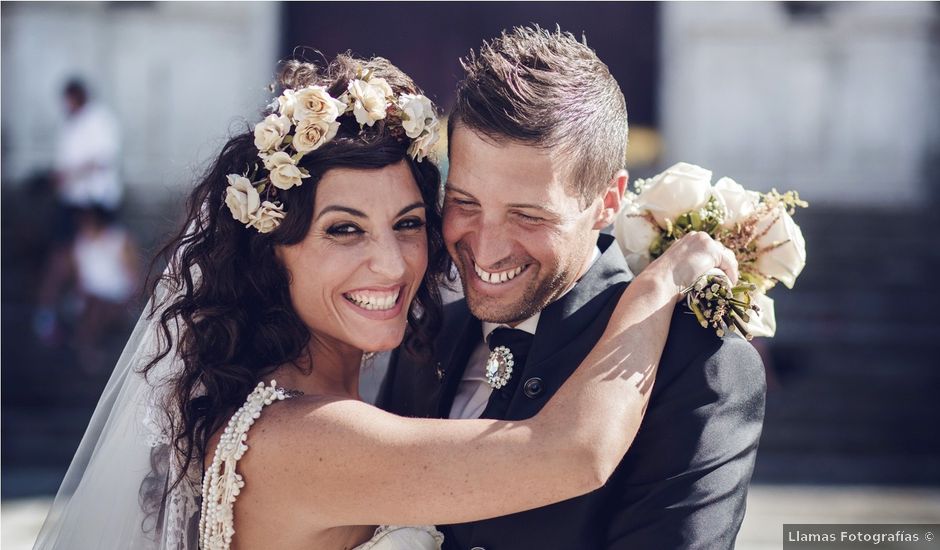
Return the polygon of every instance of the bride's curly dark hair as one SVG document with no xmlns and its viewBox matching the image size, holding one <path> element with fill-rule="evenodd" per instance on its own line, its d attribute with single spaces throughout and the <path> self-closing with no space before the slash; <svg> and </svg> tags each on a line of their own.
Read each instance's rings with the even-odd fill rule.
<svg viewBox="0 0 940 550">
<path fill-rule="evenodd" d="M 142 369 L 147 375 L 166 354 L 177 353 L 184 371 L 171 379 L 167 411 L 175 450 L 182 472 L 200 471 L 210 436 L 219 430 L 259 381 L 280 365 L 291 364 L 309 372 L 307 356 L 311 335 L 292 305 L 288 285 L 290 275 L 274 253 L 277 246 L 297 243 L 307 235 L 311 223 L 318 181 L 332 168 L 376 169 L 404 161 L 410 168 L 426 205 L 429 266 L 407 317 L 409 326 L 405 344 L 412 353 L 427 354 L 442 314 L 439 288 L 450 265 L 441 233 L 441 178 L 437 167 L 430 161 L 415 162 L 407 152 L 410 142 L 398 125 L 379 122 L 362 130 L 351 113 L 341 116 L 337 136 L 320 148 L 305 155 L 298 164 L 311 174 L 300 186 L 277 192 L 287 214 L 280 226 L 268 233 L 260 233 L 234 219 L 225 203 L 228 174 L 242 174 L 260 161 L 251 128 L 230 139 L 189 198 L 187 216 L 181 230 L 159 254 L 169 262 L 166 271 L 152 283 L 154 297 L 161 286 L 172 289 L 168 303 L 154 300 L 150 316 L 158 316 L 162 342 L 157 356 Z M 386 80 L 396 95 L 421 93 L 409 76 L 383 58 L 358 59 L 344 53 L 324 67 L 295 60 L 282 62 L 278 77 L 278 86 L 297 90 L 310 85 L 324 85 L 333 98 L 342 95 L 350 80 L 367 71 Z"/>
</svg>

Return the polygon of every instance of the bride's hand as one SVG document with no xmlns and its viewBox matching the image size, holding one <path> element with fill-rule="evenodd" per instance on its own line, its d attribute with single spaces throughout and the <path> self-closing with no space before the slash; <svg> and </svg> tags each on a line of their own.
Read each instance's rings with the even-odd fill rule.
<svg viewBox="0 0 940 550">
<path fill-rule="evenodd" d="M 703 232 L 691 232 L 671 245 L 664 254 L 651 263 L 637 278 L 648 276 L 657 278 L 661 281 L 670 281 L 675 285 L 677 294 L 692 284 L 710 269 L 717 268 L 725 272 L 733 284 L 738 280 L 738 265 L 734 254 L 727 248 Z"/>
</svg>

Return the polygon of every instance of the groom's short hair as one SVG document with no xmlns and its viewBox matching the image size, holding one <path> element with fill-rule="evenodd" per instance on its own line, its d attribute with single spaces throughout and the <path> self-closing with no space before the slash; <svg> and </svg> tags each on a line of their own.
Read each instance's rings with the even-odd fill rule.
<svg viewBox="0 0 940 550">
<path fill-rule="evenodd" d="M 536 26 L 513 28 L 511 32 L 504 31 L 500 37 L 484 42 L 477 52 L 472 51 L 460 61 L 466 75 L 458 85 L 456 103 L 449 120 L 448 135 L 458 123 L 496 142 L 506 140 L 532 146 L 555 149 L 568 160 L 571 182 L 586 201 L 592 201 L 605 189 L 617 171 L 624 168 L 628 135 L 627 111 L 622 91 L 606 66 L 585 42 L 557 28 L 554 32 Z"/>
</svg>

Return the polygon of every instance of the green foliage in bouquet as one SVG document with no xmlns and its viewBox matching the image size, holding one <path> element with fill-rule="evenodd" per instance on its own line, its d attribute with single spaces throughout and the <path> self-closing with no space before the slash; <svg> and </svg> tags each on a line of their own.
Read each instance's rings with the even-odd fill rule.
<svg viewBox="0 0 940 550">
<path fill-rule="evenodd" d="M 672 243 L 680 239 L 687 234 L 694 231 L 706 232 L 714 238 L 718 239 L 724 217 L 724 209 L 713 195 L 701 209 L 680 214 L 674 221 L 667 218 L 665 221 L 666 227 L 650 246 L 650 254 L 652 259 L 659 257 L 670 247 Z"/>
</svg>

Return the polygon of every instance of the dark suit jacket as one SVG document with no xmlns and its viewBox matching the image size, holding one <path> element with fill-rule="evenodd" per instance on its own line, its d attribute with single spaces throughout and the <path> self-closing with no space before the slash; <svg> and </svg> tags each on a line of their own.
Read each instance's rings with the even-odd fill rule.
<svg viewBox="0 0 940 550">
<path fill-rule="evenodd" d="M 712 330 L 703 329 L 682 305 L 676 310 L 644 420 L 632 446 L 607 484 L 595 492 L 545 507 L 482 521 L 440 527 L 445 535 L 445 548 L 468 550 L 477 546 L 486 550 L 607 549 L 640 550 L 700 549 L 709 550 L 732 548 L 745 511 L 745 500 L 762 426 L 766 390 L 763 365 L 753 346 L 738 336 L 717 337 Z M 581 362 L 599 338 L 631 276 L 621 252 L 608 235 L 601 235 L 598 244 L 603 254 L 570 292 L 543 310 L 527 363 L 513 375 L 522 377 L 504 419 L 517 420 L 534 416 Z M 447 417 L 471 351 L 481 342 L 481 322 L 472 316 L 464 299 L 448 305 L 432 363 L 421 362 L 401 351 L 394 354 L 378 402 L 384 409 L 409 417 Z"/>
</svg>

